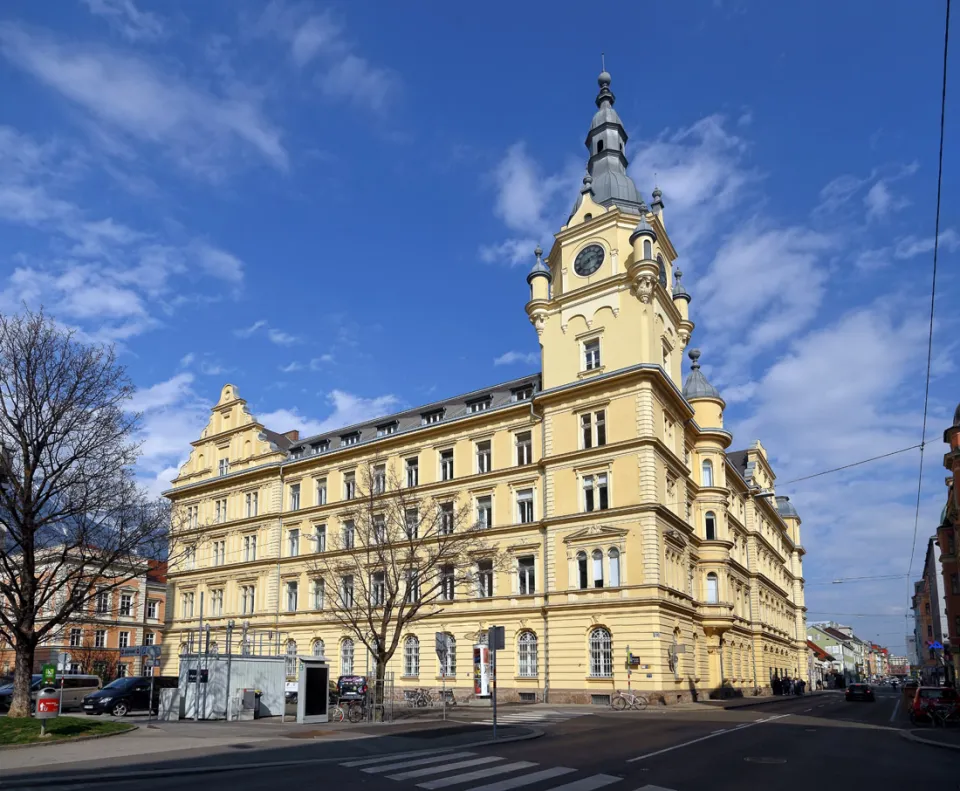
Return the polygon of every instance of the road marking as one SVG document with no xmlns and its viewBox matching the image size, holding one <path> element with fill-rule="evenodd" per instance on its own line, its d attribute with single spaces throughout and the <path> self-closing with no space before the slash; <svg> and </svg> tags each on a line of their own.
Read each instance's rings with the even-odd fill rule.
<svg viewBox="0 0 960 791">
<path fill-rule="evenodd" d="M 640 756 L 626 760 L 629 762 L 634 762 L 644 760 L 650 758 L 687 746 L 705 741 L 719 736 L 723 732 L 715 732 L 705 736 Z M 791 716 L 790 714 L 782 714 L 773 716 L 750 723 L 746 723 L 724 732 L 732 733 L 747 728 L 757 725 Z"/>
<path fill-rule="evenodd" d="M 718 729 L 711 732 L 713 734 L 717 734 L 721 733 L 726 732 L 727 729 L 723 728 L 724 729 Z"/>
<path fill-rule="evenodd" d="M 420 758 L 413 760 L 383 765 L 378 765 L 361 769 L 363 773 L 377 773 L 400 769 L 455 759 L 471 757 L 476 753 L 468 752 L 460 752 L 440 755 L 427 758 Z"/>
<path fill-rule="evenodd" d="M 646 785 L 636 790 L 637 791 L 675 791 L 674 789 L 670 789 L 660 786 L 650 785 Z"/>
<path fill-rule="evenodd" d="M 622 780 L 622 778 L 603 774 L 596 774 L 589 777 L 549 789 L 551 791 L 592 791 Z"/>
<path fill-rule="evenodd" d="M 471 791 L 505 791 L 531 784 L 576 771 L 575 769 L 564 767 L 552 767 L 537 772 L 484 785 L 474 787 Z"/>
<path fill-rule="evenodd" d="M 894 709 L 889 721 L 894 722 L 899 710 L 902 698 L 898 698 L 895 704 Z"/>
<path fill-rule="evenodd" d="M 421 756 L 436 755 L 445 751 L 434 749 L 398 753 L 394 753 L 345 762 L 339 765 L 346 767 L 356 767 L 406 758 L 411 758 Z"/>
<path fill-rule="evenodd" d="M 484 779 L 499 774 L 503 774 L 533 767 L 539 765 L 535 762 L 522 761 L 508 764 L 502 764 L 484 769 L 426 782 L 418 784 L 418 787 L 431 791 L 450 786 Z"/>
<path fill-rule="evenodd" d="M 444 764 L 438 768 L 436 766 L 418 769 L 398 774 L 388 775 L 388 779 L 397 780 L 401 780 L 441 773 L 464 768 L 502 761 L 503 759 L 497 756 L 486 756 L 458 762 L 450 764 Z"/>
<path fill-rule="evenodd" d="M 812 707 L 810 708 L 804 709 L 804 713 L 811 711 L 812 711 Z"/>
</svg>

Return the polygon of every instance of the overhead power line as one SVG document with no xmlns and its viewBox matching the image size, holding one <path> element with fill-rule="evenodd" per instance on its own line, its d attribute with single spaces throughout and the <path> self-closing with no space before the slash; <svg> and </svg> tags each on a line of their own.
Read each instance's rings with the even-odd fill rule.
<svg viewBox="0 0 960 791">
<path fill-rule="evenodd" d="M 896 455 L 915 449 L 922 448 L 922 442 L 914 445 L 844 465 L 826 470 L 813 474 L 786 481 L 780 485 L 786 485 L 803 481 L 840 471 L 864 464 Z"/>
</svg>

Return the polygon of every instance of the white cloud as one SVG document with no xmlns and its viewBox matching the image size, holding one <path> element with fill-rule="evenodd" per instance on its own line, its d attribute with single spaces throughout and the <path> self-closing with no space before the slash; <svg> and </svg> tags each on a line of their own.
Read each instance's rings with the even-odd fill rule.
<svg viewBox="0 0 960 791">
<path fill-rule="evenodd" d="M 879 180 L 869 189 L 864 198 L 864 203 L 868 220 L 888 218 L 890 213 L 906 207 L 909 203 L 906 199 L 895 197 L 884 180 Z"/>
<path fill-rule="evenodd" d="M 311 370 L 318 370 L 325 365 L 334 363 L 334 355 L 326 353 L 310 360 L 310 366 Z"/>
<path fill-rule="evenodd" d="M 286 365 L 279 366 L 278 370 L 284 373 L 289 373 L 296 372 L 304 370 L 304 366 L 301 362 L 293 361 Z"/>
<path fill-rule="evenodd" d="M 194 380 L 193 374 L 185 372 L 176 374 L 168 380 L 156 384 L 147 388 L 138 388 L 128 403 L 129 410 L 135 412 L 144 412 L 173 405 L 181 401 L 186 394 L 190 392 L 190 387 Z"/>
<path fill-rule="evenodd" d="M 320 78 L 318 83 L 323 93 L 329 97 L 345 99 L 354 104 L 376 111 L 382 111 L 390 101 L 394 99 L 400 86 L 398 78 L 392 70 L 372 65 L 367 59 L 353 54 L 348 54 L 330 67 Z"/>
<path fill-rule="evenodd" d="M 527 353 L 515 351 L 509 351 L 494 359 L 494 365 L 498 366 L 503 365 L 509 365 L 518 363 L 522 363 L 526 365 L 536 365 L 540 363 L 540 353 L 532 352 Z"/>
<path fill-rule="evenodd" d="M 190 367 L 196 359 L 195 353 L 191 352 L 183 356 L 180 361 L 180 365 L 185 368 Z"/>
<path fill-rule="evenodd" d="M 239 283 L 243 281 L 244 269 L 242 261 L 230 253 L 206 244 L 198 244 L 196 248 L 197 259 L 200 266 L 209 275 L 228 282 Z"/>
<path fill-rule="evenodd" d="M 911 235 L 898 240 L 894 249 L 894 256 L 898 259 L 904 260 L 920 255 L 932 252 L 934 245 L 934 240 L 933 236 L 921 238 Z M 954 229 L 948 229 L 940 233 L 939 238 L 940 247 L 954 253 L 960 247 L 960 237 Z"/>
<path fill-rule="evenodd" d="M 284 408 L 257 416 L 259 421 L 272 430 L 284 432 L 293 429 L 300 430 L 301 437 L 312 436 L 369 420 L 396 410 L 399 403 L 394 395 L 384 395 L 372 398 L 364 398 L 339 390 L 333 390 L 326 397 L 333 410 L 325 419 L 317 420 L 302 415 L 296 407 L 290 409 Z"/>
<path fill-rule="evenodd" d="M 291 345 L 296 343 L 300 340 L 295 336 L 277 329 L 273 328 L 268 330 L 267 335 L 268 339 L 273 343 L 279 345 Z"/>
<path fill-rule="evenodd" d="M 82 0 L 92 14 L 105 18 L 111 26 L 125 38 L 131 41 L 154 40 L 161 38 L 165 35 L 164 24 L 158 16 L 152 13 L 139 10 L 132 0 Z"/>
<path fill-rule="evenodd" d="M 261 329 L 267 326 L 267 321 L 262 319 L 256 321 L 250 326 L 245 328 L 235 329 L 232 333 L 237 337 L 242 338 L 246 338 L 250 337 Z"/>
</svg>

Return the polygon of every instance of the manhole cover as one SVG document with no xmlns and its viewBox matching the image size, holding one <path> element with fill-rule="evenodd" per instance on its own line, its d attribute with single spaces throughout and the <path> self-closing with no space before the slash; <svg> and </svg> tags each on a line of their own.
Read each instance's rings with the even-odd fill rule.
<svg viewBox="0 0 960 791">
<path fill-rule="evenodd" d="M 769 757 L 747 757 L 743 759 L 747 762 L 762 764 L 783 764 L 787 763 L 787 760 L 783 758 Z"/>
</svg>

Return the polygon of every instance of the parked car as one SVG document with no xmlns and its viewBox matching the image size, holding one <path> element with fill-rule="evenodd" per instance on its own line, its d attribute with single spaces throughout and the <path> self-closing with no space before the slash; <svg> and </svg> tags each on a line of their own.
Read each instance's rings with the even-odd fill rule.
<svg viewBox="0 0 960 791">
<path fill-rule="evenodd" d="M 151 677 L 126 677 L 117 679 L 98 691 L 83 698 L 83 709 L 85 713 L 93 715 L 108 713 L 121 718 L 132 711 L 157 711 L 161 688 L 177 688 L 179 679 L 173 676 L 153 677 L 153 699 L 150 698 Z"/>
<path fill-rule="evenodd" d="M 344 675 L 338 678 L 337 683 L 337 687 L 338 699 L 347 701 L 360 700 L 365 700 L 368 687 L 366 676 Z"/>
<path fill-rule="evenodd" d="M 846 701 L 861 700 L 871 702 L 875 702 L 875 695 L 873 690 L 868 684 L 862 683 L 854 683 L 849 685 L 846 690 L 845 697 Z"/>
<path fill-rule="evenodd" d="M 59 688 L 62 682 L 63 690 L 61 709 L 64 711 L 81 707 L 84 697 L 92 692 L 100 689 L 101 685 L 100 677 L 94 675 L 75 674 L 60 676 L 53 686 Z M 0 709 L 7 710 L 11 705 L 13 694 L 13 683 L 0 687 Z M 31 678 L 31 693 L 32 709 L 35 707 L 38 692 L 42 686 L 42 674 L 33 674 Z"/>
<path fill-rule="evenodd" d="M 923 722 L 929 720 L 929 715 L 926 709 L 932 705 L 951 703 L 955 706 L 960 706 L 960 697 L 955 689 L 943 687 L 927 687 L 921 686 L 916 689 L 911 706 L 910 715 L 911 722 Z"/>
</svg>

